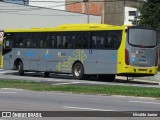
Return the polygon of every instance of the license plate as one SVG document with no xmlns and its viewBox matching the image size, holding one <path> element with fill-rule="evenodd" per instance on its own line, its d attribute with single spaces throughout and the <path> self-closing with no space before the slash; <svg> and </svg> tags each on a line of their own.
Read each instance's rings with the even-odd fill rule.
<svg viewBox="0 0 160 120">
<path fill-rule="evenodd" d="M 139 60 L 139 64 L 140 63 L 146 64 L 147 62 L 147 60 Z"/>
</svg>

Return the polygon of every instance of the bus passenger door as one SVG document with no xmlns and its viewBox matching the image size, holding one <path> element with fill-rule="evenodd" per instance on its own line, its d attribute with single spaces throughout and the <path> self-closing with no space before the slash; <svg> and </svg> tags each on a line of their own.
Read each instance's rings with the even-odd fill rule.
<svg viewBox="0 0 160 120">
<path fill-rule="evenodd" d="M 4 41 L 3 42 L 4 44 L 2 49 L 3 49 L 2 55 L 4 56 L 4 67 L 3 65 L 4 69 L 10 69 L 11 67 L 11 62 L 12 56 L 11 52 L 12 48 L 13 36 L 11 33 L 5 33 L 4 36 Z"/>
<path fill-rule="evenodd" d="M 3 68 L 3 62 L 2 49 L 3 45 L 1 41 L 0 44 L 0 68 Z"/>
</svg>

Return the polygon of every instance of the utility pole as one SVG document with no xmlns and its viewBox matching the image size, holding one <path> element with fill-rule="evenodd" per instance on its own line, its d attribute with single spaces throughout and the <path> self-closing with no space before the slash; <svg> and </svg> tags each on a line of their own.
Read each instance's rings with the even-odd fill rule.
<svg viewBox="0 0 160 120">
<path fill-rule="evenodd" d="M 88 10 L 87 9 L 88 13 L 87 11 L 88 16 L 88 21 L 87 22 L 89 25 L 90 21 L 89 17 L 90 13 L 90 4 L 89 0 L 88 1 L 88 6 L 87 4 L 88 8 L 87 6 Z"/>
<path fill-rule="evenodd" d="M 83 0 L 83 2 L 87 2 L 87 23 L 90 23 L 89 14 L 90 16 L 90 4 L 89 0 Z"/>
</svg>

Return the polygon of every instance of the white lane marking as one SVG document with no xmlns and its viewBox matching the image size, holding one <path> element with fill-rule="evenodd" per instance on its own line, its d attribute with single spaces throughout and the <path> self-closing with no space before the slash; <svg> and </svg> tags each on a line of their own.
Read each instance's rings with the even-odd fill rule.
<svg viewBox="0 0 160 120">
<path fill-rule="evenodd" d="M 8 94 L 12 93 L 10 94 L 14 93 L 18 93 L 16 92 L 4 92 L 0 91 L 0 93 L 8 93 L 6 94 L 10 93 Z"/>
<path fill-rule="evenodd" d="M 61 83 L 51 84 L 54 85 L 61 85 L 74 84 L 78 84 L 83 82 L 71 82 L 69 83 Z"/>
<path fill-rule="evenodd" d="M 10 88 L 0 88 L 2 90 L 24 90 L 22 89 Z"/>
<path fill-rule="evenodd" d="M 114 111 L 116 110 L 111 110 L 101 109 L 89 108 L 76 107 L 64 106 L 62 106 L 63 108 L 72 109 L 87 110 L 98 111 Z"/>
<path fill-rule="evenodd" d="M 160 103 L 154 102 L 150 102 L 138 101 L 130 101 L 128 102 L 138 103 L 151 104 L 160 104 Z"/>
<path fill-rule="evenodd" d="M 10 73 L 7 71 L 0 71 L 0 73 L 4 74 L 5 73 Z"/>
<path fill-rule="evenodd" d="M 0 68 L 0 73 L 3 73 L 1 74 L 6 73 L 12 73 L 16 71 L 7 70 L 1 69 Z"/>
</svg>

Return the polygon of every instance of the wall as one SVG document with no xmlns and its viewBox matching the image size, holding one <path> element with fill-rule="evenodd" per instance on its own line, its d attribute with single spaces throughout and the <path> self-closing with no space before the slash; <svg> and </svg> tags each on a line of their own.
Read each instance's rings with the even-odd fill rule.
<svg viewBox="0 0 160 120">
<path fill-rule="evenodd" d="M 116 0 L 106 0 L 106 2 L 104 4 L 105 8 L 104 6 L 105 9 L 104 10 L 105 17 L 104 15 L 104 23 L 106 23 L 116 25 L 122 25 L 126 23 L 130 23 L 127 20 L 132 18 L 128 18 L 127 11 L 128 13 L 128 8 L 135 8 L 139 6 L 140 4 L 141 3 L 137 1 L 139 0 L 126 0 L 122 1 Z"/>
<path fill-rule="evenodd" d="M 23 5 L 27 5 L 40 7 L 51 8 L 52 9 L 65 10 L 65 0 L 2 0 L 9 3 L 15 3 Z"/>
<path fill-rule="evenodd" d="M 48 8 L 61 10 L 65 10 L 65 0 L 45 0 L 47 1 L 43 0 L 29 0 L 29 5 L 31 6 L 35 6 Z"/>
<path fill-rule="evenodd" d="M 105 8 L 104 11 L 105 16 L 104 17 L 104 23 L 115 25 L 120 25 L 124 24 L 124 5 L 125 7 L 124 1 L 110 0 L 106 0 L 106 2 L 104 4 Z"/>
<path fill-rule="evenodd" d="M 129 11 L 130 13 L 131 11 L 136 13 L 137 12 L 137 8 L 129 7 L 125 7 L 125 12 L 124 16 L 125 14 L 124 23 L 126 25 L 131 25 L 133 23 L 130 21 L 135 19 L 136 14 L 134 15 L 129 15 Z"/>
<path fill-rule="evenodd" d="M 137 1 L 139 0 L 99 0 L 97 3 L 97 0 L 89 0 L 90 2 L 90 14 L 97 15 L 101 16 L 102 20 L 101 18 L 102 23 L 117 25 L 129 24 L 132 23 L 127 20 L 131 19 L 134 19 L 134 17 L 128 16 L 128 8 L 134 8 L 139 6 L 141 4 Z M 69 11 L 83 13 L 87 14 L 87 3 L 81 2 L 84 0 L 75 0 L 75 2 L 72 0 L 66 0 L 66 4 L 71 4 L 66 6 L 66 10 Z M 73 3 L 78 2 L 80 3 L 75 4 Z"/>
<path fill-rule="evenodd" d="M 81 2 L 74 4 L 72 4 L 74 3 L 69 1 L 71 0 L 66 0 L 66 4 L 70 4 L 66 6 L 66 11 L 76 12 L 83 13 L 87 14 L 88 7 L 88 3 L 86 2 Z M 90 4 L 90 14 L 92 15 L 96 15 L 101 16 L 102 15 L 103 7 L 103 2 L 98 1 L 100 2 L 94 2 L 91 0 L 90 1 L 89 6 Z"/>
<path fill-rule="evenodd" d="M 13 4 L 2 2 L 0 2 L 0 8 L 3 9 L 3 12 L 0 12 L 0 29 L 13 28 L 22 28 L 41 27 L 54 27 L 62 24 L 81 23 L 87 23 L 87 15 L 83 14 L 67 12 L 59 10 L 46 9 L 37 7 L 33 7 L 21 5 Z M 96 16 L 90 15 L 90 21 L 93 23 L 100 23 L 101 18 L 98 16 Z"/>
<path fill-rule="evenodd" d="M 13 3 L 24 5 L 28 4 L 29 0 L 3 0 L 4 2 Z"/>
</svg>

